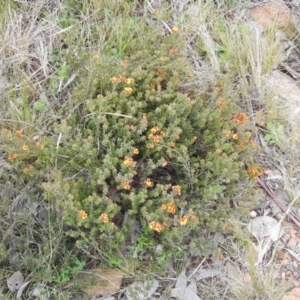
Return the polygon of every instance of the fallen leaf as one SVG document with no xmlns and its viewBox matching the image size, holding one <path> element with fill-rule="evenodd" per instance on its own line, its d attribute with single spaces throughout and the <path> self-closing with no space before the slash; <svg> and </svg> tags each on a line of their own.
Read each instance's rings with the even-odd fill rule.
<svg viewBox="0 0 300 300">
<path fill-rule="evenodd" d="M 109 294 L 114 293 L 119 290 L 122 282 L 122 277 L 123 275 L 121 271 L 117 269 L 105 269 L 107 270 L 99 269 L 94 269 L 87 271 L 81 271 L 78 275 L 79 280 L 80 278 L 81 284 L 81 290 L 90 296 L 105 295 Z"/>
<path fill-rule="evenodd" d="M 250 15 L 254 20 L 262 25 L 262 26 L 267 27 L 271 25 L 273 25 L 277 28 L 281 29 L 287 26 L 291 21 L 291 12 L 287 5 L 281 0 L 276 0 L 278 1 L 274 1 L 262 4 L 251 9 Z"/>
<path fill-rule="evenodd" d="M 191 280 L 190 284 L 188 286 L 188 278 L 186 277 L 185 270 L 180 273 L 176 282 L 175 289 L 174 287 L 171 291 L 171 296 L 177 299 L 184 300 L 202 300 L 198 297 L 197 292 L 197 286 L 195 280 Z"/>
<path fill-rule="evenodd" d="M 185 270 L 181 272 L 178 277 L 176 283 L 175 287 L 178 288 L 186 288 L 188 280 L 185 274 Z"/>
<path fill-rule="evenodd" d="M 197 294 L 197 285 L 195 280 L 191 280 L 190 284 L 188 286 L 189 289 L 193 291 L 193 292 Z"/>
<path fill-rule="evenodd" d="M 280 223 L 275 220 L 275 219 L 268 216 L 260 216 L 250 220 L 250 221 L 247 227 L 247 228 L 251 234 L 259 240 L 260 240 L 264 237 L 270 237 L 271 241 L 276 241 L 282 236 L 283 232 Z"/>
<path fill-rule="evenodd" d="M 151 297 L 155 292 L 157 289 L 159 285 L 159 282 L 156 280 L 149 281 L 151 280 L 144 282 L 135 282 L 128 287 L 127 288 L 126 292 L 127 300 L 143 299 L 147 299 Z"/>
<path fill-rule="evenodd" d="M 173 288 L 171 292 L 171 296 L 177 298 L 175 299 L 186 300 L 201 300 L 196 293 L 192 290 L 188 288 Z"/>
</svg>

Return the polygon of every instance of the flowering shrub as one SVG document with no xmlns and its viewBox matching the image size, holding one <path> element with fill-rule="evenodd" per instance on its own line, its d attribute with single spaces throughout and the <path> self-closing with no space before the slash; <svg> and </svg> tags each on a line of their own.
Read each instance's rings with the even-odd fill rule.
<svg viewBox="0 0 300 300">
<path fill-rule="evenodd" d="M 83 103 L 69 118 L 56 125 L 56 134 L 63 133 L 64 140 L 58 154 L 69 158 L 68 167 L 54 173 L 51 183 L 44 183 L 45 196 L 48 201 L 55 202 L 64 223 L 69 226 L 67 233 L 77 239 L 78 246 L 87 245 L 103 253 L 113 246 L 105 241 L 110 236 L 116 246 L 129 239 L 130 229 L 128 218 L 138 223 L 142 228 L 147 227 L 153 232 L 153 239 L 158 232 L 161 237 L 177 235 L 179 227 L 202 228 L 211 232 L 225 228 L 222 221 L 234 214 L 230 205 L 230 199 L 240 192 L 236 190 L 237 183 L 249 178 L 243 162 L 247 149 L 253 149 L 251 142 L 247 115 L 239 110 L 235 103 L 235 97 L 225 97 L 218 87 L 213 87 L 210 96 L 197 94 L 196 87 L 190 83 L 191 71 L 175 46 L 178 38 L 179 30 L 173 28 L 174 34 L 167 43 L 155 41 L 146 49 L 141 49 L 125 59 L 109 65 L 99 61 L 90 66 L 95 78 L 92 83 L 86 83 L 88 92 Z M 78 87 L 78 98 L 73 100 L 80 102 L 83 85 Z M 65 165 L 65 161 L 61 158 L 60 165 Z"/>
</svg>

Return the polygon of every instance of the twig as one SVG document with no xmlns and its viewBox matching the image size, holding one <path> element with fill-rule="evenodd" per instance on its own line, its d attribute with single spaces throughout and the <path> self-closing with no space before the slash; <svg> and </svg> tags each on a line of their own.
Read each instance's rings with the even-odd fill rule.
<svg viewBox="0 0 300 300">
<path fill-rule="evenodd" d="M 188 278 L 189 279 L 194 275 L 206 260 L 206 258 L 204 258 L 197 267 L 190 275 Z"/>
<path fill-rule="evenodd" d="M 285 204 L 279 199 L 277 197 L 273 192 L 265 183 L 262 179 L 258 177 L 257 180 L 258 183 L 266 192 L 273 200 L 282 210 L 300 229 L 300 222 L 299 218 L 298 218 L 290 212 L 290 208 L 292 207 L 287 208 Z"/>
</svg>

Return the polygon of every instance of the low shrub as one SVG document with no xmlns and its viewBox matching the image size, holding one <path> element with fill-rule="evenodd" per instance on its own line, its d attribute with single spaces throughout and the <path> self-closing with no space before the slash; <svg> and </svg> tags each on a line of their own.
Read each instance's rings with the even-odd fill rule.
<svg viewBox="0 0 300 300">
<path fill-rule="evenodd" d="M 129 56 L 115 62 L 102 60 L 98 55 L 91 56 L 89 69 L 94 79 L 90 81 L 90 75 L 85 75 L 88 79 L 81 84 L 74 93 L 73 102 L 79 104 L 67 118 L 54 126 L 56 135 L 61 137 L 56 156 L 57 167 L 51 173 L 51 180 L 43 184 L 45 200 L 54 204 L 66 227 L 66 233 L 72 236 L 80 247 L 89 246 L 88 251 L 97 252 L 104 256 L 115 247 L 127 244 L 132 234 L 133 224 L 138 224 L 142 231 L 147 227 L 153 232 L 148 237 L 158 243 L 163 243 L 165 237 L 169 238 L 173 236 L 179 243 L 188 243 L 192 233 L 198 237 L 200 230 L 211 232 L 226 229 L 226 219 L 238 214 L 239 210 L 232 208 L 231 200 L 238 193 L 248 193 L 238 190 L 237 184 L 249 180 L 244 161 L 255 148 L 249 129 L 249 121 L 246 114 L 239 111 L 239 107 L 235 104 L 237 97 L 234 93 L 230 96 L 228 91 L 224 92 L 217 84 L 204 94 L 197 94 L 191 69 L 180 50 L 181 41 L 177 32 L 167 37 L 161 37 L 147 43 L 147 48 L 143 48 L 143 38 L 136 38 L 137 50 Z"/>
</svg>

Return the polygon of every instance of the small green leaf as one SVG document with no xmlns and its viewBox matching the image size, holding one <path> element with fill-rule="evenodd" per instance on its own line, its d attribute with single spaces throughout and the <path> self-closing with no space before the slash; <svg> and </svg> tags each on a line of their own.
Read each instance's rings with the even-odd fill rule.
<svg viewBox="0 0 300 300">
<path fill-rule="evenodd" d="M 39 100 L 35 103 L 35 106 L 36 110 L 37 110 L 41 111 L 45 109 L 46 106 L 45 103 L 40 100 Z"/>
<path fill-rule="evenodd" d="M 265 141 L 269 141 L 274 140 L 274 136 L 271 134 L 266 134 L 264 137 Z"/>
<path fill-rule="evenodd" d="M 283 134 L 284 132 L 284 126 L 283 125 L 279 125 L 278 128 L 278 132 L 279 134 Z"/>
<path fill-rule="evenodd" d="M 276 129 L 275 125 L 271 122 L 268 122 L 267 124 L 267 128 L 271 131 L 277 130 Z"/>
<path fill-rule="evenodd" d="M 61 68 L 58 72 L 58 77 L 61 79 L 65 79 L 67 76 L 68 72 L 68 68 L 65 66 L 61 66 Z"/>
</svg>

